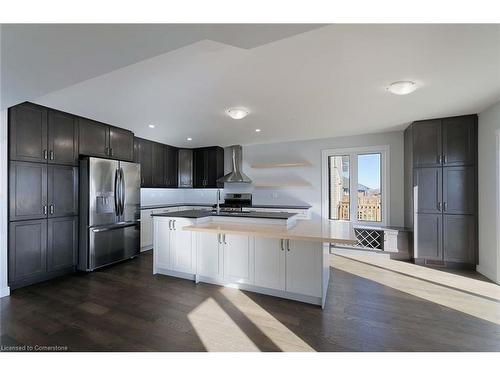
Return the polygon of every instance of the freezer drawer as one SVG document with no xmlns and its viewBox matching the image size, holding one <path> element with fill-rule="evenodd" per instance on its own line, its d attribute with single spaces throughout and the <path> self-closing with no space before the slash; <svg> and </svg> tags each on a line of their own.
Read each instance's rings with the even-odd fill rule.
<svg viewBox="0 0 500 375">
<path fill-rule="evenodd" d="M 93 228 L 89 229 L 89 251 L 87 263 L 87 270 L 91 271 L 97 268 L 129 258 L 138 255 L 140 251 L 140 222 L 126 224 L 118 224 L 111 226 Z"/>
</svg>

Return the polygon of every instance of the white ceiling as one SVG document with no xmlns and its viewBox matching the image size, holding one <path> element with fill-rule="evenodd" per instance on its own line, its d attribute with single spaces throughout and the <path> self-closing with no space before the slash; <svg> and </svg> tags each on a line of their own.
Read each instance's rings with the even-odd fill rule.
<svg viewBox="0 0 500 375">
<path fill-rule="evenodd" d="M 197 41 L 175 49 L 168 42 L 168 52 L 159 54 L 154 43 L 149 43 L 148 52 L 131 53 L 122 39 L 131 35 L 116 32 L 117 47 L 105 54 L 104 61 L 120 62 L 121 53 L 127 57 L 121 68 L 34 99 L 35 102 L 133 130 L 139 136 L 179 146 L 246 144 L 360 134 L 399 129 L 413 120 L 478 112 L 500 99 L 500 25 L 331 25 L 310 30 L 288 37 L 264 44 L 271 39 L 269 34 L 256 42 L 240 43 L 227 37 L 230 31 L 221 32 L 218 38 Z M 410 96 L 396 96 L 388 93 L 385 89 L 389 82 L 410 78 L 422 87 Z M 246 119 L 236 121 L 227 117 L 223 111 L 229 106 L 245 106 L 252 112 Z M 75 49 L 64 51 L 52 46 L 62 59 L 71 64 Z M 246 33 L 260 33 L 262 25 L 247 25 Z M 132 44 L 136 51 L 142 43 L 137 37 Z M 151 58 L 128 65 L 141 55 Z M 148 129 L 148 124 L 156 124 L 156 129 Z M 37 77 L 32 72 L 28 82 Z M 85 74 L 96 74 L 90 68 Z M 254 128 L 260 128 L 263 132 L 255 133 Z M 187 142 L 186 137 L 193 137 L 193 142 Z M 104 64 L 109 71 L 113 64 Z M 53 76 L 58 72 L 47 72 Z"/>
</svg>

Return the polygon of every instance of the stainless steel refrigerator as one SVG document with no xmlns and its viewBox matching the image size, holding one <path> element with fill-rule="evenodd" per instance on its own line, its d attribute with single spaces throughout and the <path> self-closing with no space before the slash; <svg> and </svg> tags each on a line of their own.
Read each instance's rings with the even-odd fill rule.
<svg viewBox="0 0 500 375">
<path fill-rule="evenodd" d="M 90 157 L 80 160 L 80 233 L 78 270 L 89 271 L 136 256 L 140 251 L 140 165 L 136 163 Z"/>
</svg>

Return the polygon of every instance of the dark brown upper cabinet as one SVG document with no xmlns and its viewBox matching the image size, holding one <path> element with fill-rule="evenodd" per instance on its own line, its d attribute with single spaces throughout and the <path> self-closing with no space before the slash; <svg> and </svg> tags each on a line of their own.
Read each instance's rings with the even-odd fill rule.
<svg viewBox="0 0 500 375">
<path fill-rule="evenodd" d="M 416 213 L 426 213 L 430 214 L 435 213 L 441 213 L 443 208 L 442 205 L 442 177 L 443 173 L 442 168 L 419 168 L 414 170 L 414 188 L 416 191 Z"/>
<path fill-rule="evenodd" d="M 122 160 L 133 161 L 134 145 L 134 137 L 132 132 L 127 130 L 122 129 L 115 127 L 109 127 L 109 157 L 117 159 Z"/>
<path fill-rule="evenodd" d="M 477 205 L 476 178 L 476 171 L 474 167 L 469 166 L 467 167 L 462 166 L 460 167 L 451 167 L 443 168 L 443 212 L 447 214 L 475 214 Z"/>
<path fill-rule="evenodd" d="M 443 166 L 462 166 L 475 164 L 477 152 L 477 116 L 473 115 L 471 116 L 464 116 L 448 118 L 442 120 L 443 148 Z"/>
<path fill-rule="evenodd" d="M 413 124 L 413 162 L 415 167 L 425 167 L 440 166 L 442 163 L 442 149 L 441 120 L 428 120 L 424 121 L 418 121 Z"/>
<path fill-rule="evenodd" d="M 59 111 L 49 110 L 48 113 L 48 162 L 53 164 L 78 165 L 78 123 L 76 117 Z"/>
<path fill-rule="evenodd" d="M 172 146 L 166 145 L 165 148 L 165 173 L 166 187 L 173 188 L 178 187 L 178 158 L 179 152 L 178 148 Z"/>
<path fill-rule="evenodd" d="M 10 159 L 13 160 L 33 162 L 46 162 L 48 158 L 47 135 L 48 130 L 47 121 L 47 109 L 37 105 L 29 103 L 25 103 L 9 108 L 9 139 Z"/>
<path fill-rule="evenodd" d="M 223 187 L 222 183 L 218 182 L 218 178 L 223 177 L 224 171 L 224 152 L 223 148 L 216 146 L 212 147 L 193 149 L 193 165 L 194 169 L 193 176 L 193 188 L 214 188 Z"/>
<path fill-rule="evenodd" d="M 178 149 L 178 186 L 184 188 L 193 188 L 193 149 Z"/>
<path fill-rule="evenodd" d="M 127 130 L 114 127 L 96 121 L 83 118 L 79 118 L 79 153 L 82 155 L 116 159 L 123 160 L 132 161 L 134 157 L 134 140 L 133 133 Z"/>
<path fill-rule="evenodd" d="M 61 165 L 50 165 L 39 163 L 34 163 L 10 161 L 9 194 L 9 220 L 14 221 L 21 220 L 42 219 L 50 217 L 69 216 L 78 214 L 78 171 L 76 167 Z"/>
<path fill-rule="evenodd" d="M 141 164 L 141 187 L 153 187 L 153 168 L 152 164 L 153 156 L 153 142 L 143 139 L 135 137 L 134 140 L 134 161 Z"/>
<path fill-rule="evenodd" d="M 79 118 L 79 153 L 82 155 L 106 158 L 110 156 L 109 147 L 109 126 L 95 121 L 83 118 Z"/>
<path fill-rule="evenodd" d="M 47 218 L 48 210 L 47 181 L 47 164 L 11 161 L 9 167 L 9 218 L 11 221 Z"/>
<path fill-rule="evenodd" d="M 153 142 L 152 150 L 152 163 L 153 177 L 152 175 L 153 183 L 153 187 L 166 187 L 167 183 L 166 184 L 165 169 L 165 146 L 159 143 Z"/>
<path fill-rule="evenodd" d="M 77 215 L 78 213 L 78 169 L 75 167 L 60 165 L 48 166 L 48 172 L 47 176 L 48 180 L 48 217 L 57 217 Z"/>
</svg>

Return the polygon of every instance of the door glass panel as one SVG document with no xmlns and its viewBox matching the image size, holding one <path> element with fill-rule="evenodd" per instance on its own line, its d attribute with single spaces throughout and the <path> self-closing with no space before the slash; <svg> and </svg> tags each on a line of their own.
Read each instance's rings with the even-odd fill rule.
<svg viewBox="0 0 500 375">
<path fill-rule="evenodd" d="M 329 211 L 329 218 L 332 220 L 350 220 L 350 176 L 349 172 L 350 166 L 350 159 L 348 155 L 329 156 L 329 200 L 330 204 Z"/>
<path fill-rule="evenodd" d="M 374 153 L 370 154 L 358 154 L 358 167 L 357 210 L 358 221 L 363 221 L 380 222 L 382 217 L 381 181 L 381 153 Z"/>
</svg>

